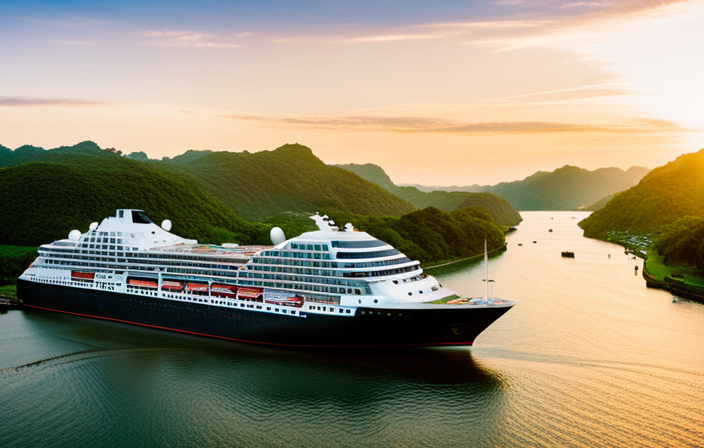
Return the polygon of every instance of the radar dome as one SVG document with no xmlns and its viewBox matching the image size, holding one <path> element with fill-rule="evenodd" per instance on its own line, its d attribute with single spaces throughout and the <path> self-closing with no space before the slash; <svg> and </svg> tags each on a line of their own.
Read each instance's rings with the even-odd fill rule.
<svg viewBox="0 0 704 448">
<path fill-rule="evenodd" d="M 167 219 L 162 222 L 161 227 L 168 232 L 169 231 L 170 231 L 172 227 L 172 222 L 169 220 Z"/>
<path fill-rule="evenodd" d="M 75 229 L 71 231 L 68 236 L 68 239 L 73 241 L 77 241 L 79 240 L 81 236 L 81 232 L 79 230 L 75 230 Z"/>
<path fill-rule="evenodd" d="M 275 227 L 271 229 L 270 236 L 271 240 L 274 245 L 277 245 L 284 242 L 286 239 L 285 235 L 283 231 L 280 227 Z"/>
<path fill-rule="evenodd" d="M 89 229 L 89 230 L 93 231 L 94 230 L 98 227 L 98 222 L 94 222 L 90 224 Z"/>
</svg>

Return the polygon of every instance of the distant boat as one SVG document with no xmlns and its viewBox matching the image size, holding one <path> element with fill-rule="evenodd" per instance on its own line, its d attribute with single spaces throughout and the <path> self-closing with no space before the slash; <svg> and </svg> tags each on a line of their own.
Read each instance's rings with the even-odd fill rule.
<svg viewBox="0 0 704 448">
<path fill-rule="evenodd" d="M 518 246 L 522 246 L 522 243 L 518 243 Z"/>
<path fill-rule="evenodd" d="M 575 256 L 574 252 L 568 251 L 563 251 L 561 254 L 562 257 L 565 258 L 575 258 Z"/>
<path fill-rule="evenodd" d="M 537 241 L 533 241 L 533 243 L 537 243 Z"/>
<path fill-rule="evenodd" d="M 553 229 L 549 229 L 549 232 L 552 233 L 553 231 Z"/>
</svg>

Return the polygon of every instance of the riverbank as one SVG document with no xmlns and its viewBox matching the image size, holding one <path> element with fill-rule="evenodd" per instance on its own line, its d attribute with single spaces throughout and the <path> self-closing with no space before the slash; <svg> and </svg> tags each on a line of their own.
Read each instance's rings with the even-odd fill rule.
<svg viewBox="0 0 704 448">
<path fill-rule="evenodd" d="M 0 286 L 0 310 L 17 307 L 20 306 L 19 301 L 17 297 L 16 285 L 7 285 L 3 286 Z"/>
<path fill-rule="evenodd" d="M 699 302 L 704 304 L 704 278 L 700 275 L 692 268 L 673 267 L 665 265 L 661 256 L 652 250 L 644 263 L 644 267 L 642 273 L 648 287 L 666 290 L 676 296 Z"/>
</svg>

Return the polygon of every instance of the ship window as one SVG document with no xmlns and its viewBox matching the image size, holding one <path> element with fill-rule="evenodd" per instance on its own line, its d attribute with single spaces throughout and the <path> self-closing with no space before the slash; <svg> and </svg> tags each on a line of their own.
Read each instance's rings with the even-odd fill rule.
<svg viewBox="0 0 704 448">
<path fill-rule="evenodd" d="M 119 218 L 123 218 L 124 216 L 124 212 L 123 210 L 119 210 L 118 212 L 118 216 Z"/>
<path fill-rule="evenodd" d="M 350 314 L 351 312 L 348 308 L 346 311 L 347 314 Z"/>
<path fill-rule="evenodd" d="M 132 211 L 132 219 L 133 223 L 138 224 L 148 224 L 153 223 L 153 222 L 144 212 L 136 211 Z"/>
</svg>

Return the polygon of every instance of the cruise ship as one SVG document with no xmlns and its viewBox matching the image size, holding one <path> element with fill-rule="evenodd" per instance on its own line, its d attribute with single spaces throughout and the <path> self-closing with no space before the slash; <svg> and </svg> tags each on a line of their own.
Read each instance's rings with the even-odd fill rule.
<svg viewBox="0 0 704 448">
<path fill-rule="evenodd" d="M 17 293 L 24 306 L 33 308 L 243 342 L 295 347 L 387 347 L 472 345 L 478 335 L 513 306 L 517 302 L 492 298 L 487 292 L 482 298 L 464 299 L 438 283 L 434 277 L 424 274 L 419 262 L 411 260 L 390 245 L 354 228 L 350 223 L 340 230 L 325 216 L 313 215 L 319 229 L 287 240 L 279 227 L 272 230 L 272 246 L 207 245 L 172 234 L 170 220 L 157 225 L 142 210 L 122 209 L 99 223 L 92 223 L 86 234 L 74 229 L 67 238 L 40 246 L 38 257 L 18 279 Z"/>
</svg>

